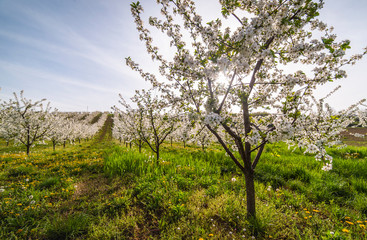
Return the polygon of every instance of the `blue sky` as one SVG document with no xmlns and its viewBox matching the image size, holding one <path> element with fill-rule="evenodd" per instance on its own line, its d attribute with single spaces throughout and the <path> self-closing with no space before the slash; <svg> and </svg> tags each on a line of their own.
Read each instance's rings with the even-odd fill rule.
<svg viewBox="0 0 367 240">
<path fill-rule="evenodd" d="M 152 69 L 151 61 L 145 52 L 144 45 L 139 41 L 138 36 L 130 11 L 130 1 L 122 0 L 0 0 L 0 98 L 5 100 L 11 97 L 13 92 L 25 91 L 25 97 L 37 100 L 45 98 L 55 107 L 62 111 L 110 110 L 111 106 L 117 104 L 119 92 L 127 99 L 133 95 L 135 89 L 147 88 L 149 85 L 134 72 L 125 66 L 124 58 L 130 56 L 148 70 Z M 342 39 L 351 39 L 353 53 L 361 52 L 362 48 L 367 45 L 367 29 L 364 25 L 367 21 L 367 1 L 357 0 L 327 0 L 324 8 L 321 13 L 321 19 L 335 27 L 335 33 Z M 330 100 L 332 106 L 338 109 L 344 108 L 353 103 L 363 98 L 367 98 L 367 78 L 364 70 L 367 66 L 367 61 L 365 58 L 352 68 L 348 68 L 348 78 L 339 82 L 343 87 Z M 200 0 L 197 7 L 200 14 L 209 18 L 220 12 L 217 4 L 213 4 L 213 0 Z M 141 0 L 146 15 L 159 15 L 156 5 L 154 0 Z M 318 93 L 321 97 L 334 86 L 319 89 Z M 169 49 L 162 49 L 168 54 Z"/>
</svg>

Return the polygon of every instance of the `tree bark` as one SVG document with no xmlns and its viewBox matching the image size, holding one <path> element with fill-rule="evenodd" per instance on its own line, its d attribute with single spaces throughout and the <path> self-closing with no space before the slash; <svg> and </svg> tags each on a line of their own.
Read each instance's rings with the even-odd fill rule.
<svg viewBox="0 0 367 240">
<path fill-rule="evenodd" d="M 156 162 L 158 166 L 159 163 L 159 159 L 160 155 L 159 150 L 159 146 L 160 145 L 156 146 L 156 159 L 157 157 Z"/>
<path fill-rule="evenodd" d="M 246 195 L 247 205 L 247 217 L 250 218 L 256 218 L 256 207 L 255 196 L 254 177 L 254 173 L 253 171 L 251 172 L 245 173 Z"/>
<path fill-rule="evenodd" d="M 28 155 L 29 157 L 30 149 L 30 145 L 26 145 L 27 150 L 26 148 L 27 157 Z"/>
</svg>

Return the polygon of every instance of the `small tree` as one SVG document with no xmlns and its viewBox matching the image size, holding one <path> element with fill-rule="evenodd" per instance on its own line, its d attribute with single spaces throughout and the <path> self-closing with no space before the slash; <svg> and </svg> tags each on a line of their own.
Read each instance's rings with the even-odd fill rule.
<svg viewBox="0 0 367 240">
<path fill-rule="evenodd" d="M 162 19 L 150 16 L 149 24 L 167 35 L 175 54 L 172 61 L 165 59 L 159 52 L 158 47 L 154 46 L 150 31 L 144 26 L 141 17 L 143 9 L 139 2 L 131 4 L 131 11 L 142 41 L 151 57 L 160 64 L 159 71 L 169 82 L 158 81 L 154 75 L 145 72 L 130 58 L 126 59 L 127 64 L 155 86 L 166 92 L 170 91 L 175 100 L 179 99 L 181 109 L 197 113 L 210 132 L 215 136 L 226 152 L 245 175 L 247 207 L 248 217 L 256 217 L 255 203 L 254 172 L 266 144 L 270 142 L 283 141 L 305 136 L 294 134 L 302 129 L 303 124 L 310 124 L 305 120 L 309 114 L 311 119 L 315 109 L 310 109 L 309 103 L 312 99 L 313 91 L 320 85 L 346 77 L 343 66 L 354 63 L 362 58 L 361 54 L 346 58 L 345 53 L 351 42 L 347 40 L 338 42 L 332 28 L 318 19 L 319 11 L 323 6 L 323 1 L 311 0 L 266 0 L 262 1 L 244 0 L 220 0 L 223 19 L 217 19 L 203 23 L 202 17 L 197 14 L 194 2 L 190 0 L 156 0 L 161 6 Z M 223 27 L 226 18 L 231 18 L 238 22 L 236 26 L 232 22 L 230 27 Z M 299 71 L 284 70 L 286 65 L 299 66 Z M 331 116 L 323 122 L 331 127 L 335 119 Z M 254 114 L 260 110 L 272 113 L 264 116 Z M 231 141 L 227 141 L 221 135 L 224 130 Z M 323 37 L 314 39 L 313 32 L 317 32 Z M 184 41 L 184 30 L 191 39 Z M 331 163 L 324 158 L 327 171 Z"/>
<path fill-rule="evenodd" d="M 132 100 L 137 106 L 137 110 L 134 110 L 124 101 L 122 97 L 120 102 L 124 108 L 124 110 L 128 112 L 123 115 L 133 115 L 137 116 L 137 121 L 130 126 L 136 126 L 135 130 L 139 136 L 139 139 L 143 140 L 156 155 L 156 160 L 159 164 L 160 152 L 160 147 L 167 137 L 170 134 L 176 129 L 177 125 L 177 117 L 173 114 L 168 112 L 169 108 L 169 104 L 167 102 L 164 98 L 158 98 L 158 96 L 152 96 L 152 91 L 146 91 L 142 90 L 140 93 L 138 90 Z"/>
<path fill-rule="evenodd" d="M 189 118 L 188 114 L 183 114 L 185 115 L 181 115 L 179 120 L 180 124 L 174 133 L 175 137 L 175 139 L 182 142 L 185 148 L 187 143 L 191 141 L 189 140 L 192 140 L 194 136 L 193 127 L 194 129 L 194 122 L 192 122 Z"/>
<path fill-rule="evenodd" d="M 50 113 L 50 117 L 49 121 L 51 122 L 49 131 L 48 132 L 46 136 L 46 139 L 50 140 L 52 144 L 53 148 L 54 152 L 57 144 L 59 144 L 64 141 L 65 138 L 69 137 L 70 132 L 68 131 L 69 129 L 69 125 L 68 121 L 71 121 L 65 118 L 57 112 Z"/>
<path fill-rule="evenodd" d="M 50 109 L 49 103 L 45 106 L 43 105 L 44 99 L 37 101 L 33 103 L 32 100 L 26 99 L 23 95 L 23 90 L 20 93 L 20 100 L 15 92 L 14 94 L 14 99 L 10 99 L 8 102 L 4 101 L 1 105 L 4 112 L 4 116 L 3 120 L 5 124 L 5 128 L 8 132 L 11 137 L 15 142 L 19 142 L 25 146 L 27 155 L 29 155 L 31 146 L 37 141 L 44 139 L 47 133 L 51 128 L 50 113 Z"/>
<path fill-rule="evenodd" d="M 133 142 L 138 146 L 140 153 L 143 144 L 142 135 L 138 133 L 144 129 L 142 129 L 143 121 L 143 113 L 141 109 L 132 109 L 126 102 L 120 94 L 119 96 L 120 98 L 119 103 L 123 106 L 124 110 L 121 110 L 114 105 L 113 110 L 115 111 L 114 118 L 114 123 L 113 132 L 116 138 L 124 140 L 126 144 Z"/>
<path fill-rule="evenodd" d="M 194 139 L 199 146 L 201 146 L 203 152 L 204 150 L 205 152 L 205 148 L 210 145 L 211 142 L 213 142 L 213 136 L 208 129 L 207 129 L 205 125 L 198 125 L 195 130 L 196 130 L 196 135 L 195 133 Z"/>
<path fill-rule="evenodd" d="M 73 119 L 66 119 L 66 120 L 62 127 L 63 127 L 63 136 L 61 140 L 64 148 L 66 147 L 66 143 L 67 141 L 71 142 L 76 138 L 75 133 L 75 120 Z"/>
</svg>

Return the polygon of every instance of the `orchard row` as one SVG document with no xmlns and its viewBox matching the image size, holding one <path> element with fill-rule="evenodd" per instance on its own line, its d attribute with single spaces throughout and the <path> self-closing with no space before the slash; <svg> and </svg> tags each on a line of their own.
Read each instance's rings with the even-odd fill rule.
<svg viewBox="0 0 367 240">
<path fill-rule="evenodd" d="M 8 144 L 11 142 L 15 144 L 20 144 L 26 146 L 27 155 L 29 155 L 31 147 L 38 142 L 51 141 L 54 149 L 56 145 L 61 144 L 65 145 L 68 142 L 80 141 L 83 139 L 89 139 L 96 134 L 98 130 L 102 127 L 107 117 L 107 113 L 93 112 L 95 113 L 63 113 L 51 108 L 49 103 L 45 105 L 45 99 L 33 102 L 33 101 L 25 98 L 22 91 L 19 97 L 14 92 L 14 98 L 0 103 L 0 137 L 6 140 Z"/>
</svg>

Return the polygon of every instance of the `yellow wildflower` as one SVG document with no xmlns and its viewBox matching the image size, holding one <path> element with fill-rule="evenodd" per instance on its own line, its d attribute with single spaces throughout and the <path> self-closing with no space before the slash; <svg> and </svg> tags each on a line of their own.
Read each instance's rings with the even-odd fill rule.
<svg viewBox="0 0 367 240">
<path fill-rule="evenodd" d="M 343 232 L 348 233 L 350 231 L 347 229 L 342 229 Z"/>
<path fill-rule="evenodd" d="M 349 221 L 344 221 L 347 223 L 351 225 L 354 225 L 354 223 Z"/>
</svg>

